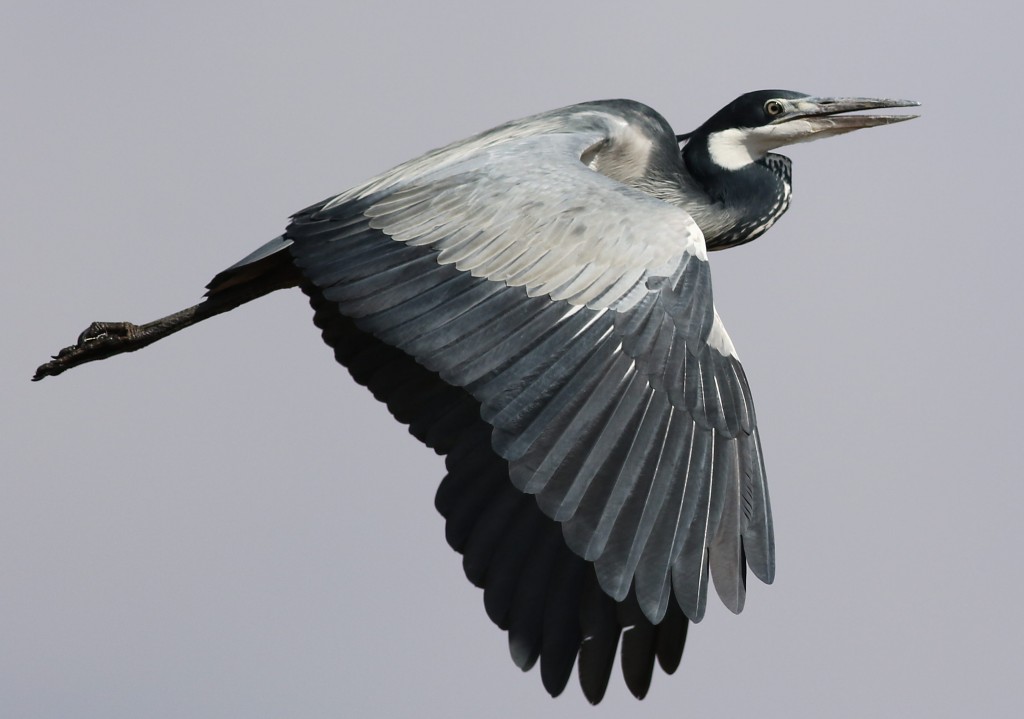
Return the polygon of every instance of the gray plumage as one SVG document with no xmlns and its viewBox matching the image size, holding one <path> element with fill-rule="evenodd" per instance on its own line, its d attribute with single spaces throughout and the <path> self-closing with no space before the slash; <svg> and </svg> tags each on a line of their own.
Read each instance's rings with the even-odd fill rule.
<svg viewBox="0 0 1024 719">
<path fill-rule="evenodd" d="M 206 302 L 148 325 L 98 323 L 37 373 L 37 379 L 85 362 L 132 350 L 275 289 L 296 285 L 309 295 L 317 323 L 339 361 L 425 443 L 446 456 L 447 474 L 436 495 L 450 544 L 463 554 L 467 578 L 484 588 L 485 609 L 508 632 L 512 659 L 525 671 L 539 659 L 545 688 L 561 693 L 577 658 L 583 691 L 595 703 L 604 695 L 620 635 L 624 677 L 634 695 L 646 695 L 656 659 L 668 673 L 678 666 L 688 624 L 704 615 L 709 581 L 730 611 L 743 609 L 747 566 L 763 581 L 772 582 L 775 570 L 772 522 L 756 418 L 746 376 L 713 303 L 707 249 L 742 244 L 765 232 L 790 205 L 790 163 L 768 148 L 907 118 L 903 116 L 835 116 L 850 109 L 905 106 L 905 101 L 826 100 L 782 90 L 744 95 L 688 136 L 682 151 L 668 122 L 650 108 L 628 100 L 585 103 L 512 122 L 398 166 L 358 187 L 295 214 L 285 233 L 213 278 Z M 772 102 L 787 112 L 783 126 Z"/>
</svg>

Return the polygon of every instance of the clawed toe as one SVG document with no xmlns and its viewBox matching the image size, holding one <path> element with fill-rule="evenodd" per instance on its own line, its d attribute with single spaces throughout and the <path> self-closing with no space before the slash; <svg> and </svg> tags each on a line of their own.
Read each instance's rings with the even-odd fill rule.
<svg viewBox="0 0 1024 719">
<path fill-rule="evenodd" d="M 108 338 L 127 339 L 131 339 L 137 334 L 139 330 L 138 326 L 127 322 L 92 322 L 79 336 L 77 342 L 77 346 L 82 346 L 87 343 Z"/>
<path fill-rule="evenodd" d="M 133 349 L 143 332 L 139 326 L 128 322 L 93 322 L 79 335 L 76 344 L 61 349 L 50 361 L 38 367 L 32 380 L 37 381 L 47 376 L 55 376 L 75 366 L 91 361 L 101 359 Z"/>
<path fill-rule="evenodd" d="M 75 344 L 61 350 L 48 362 L 37 369 L 33 381 L 49 376 L 54 376 L 79 365 L 139 349 L 210 316 L 223 312 L 238 306 L 239 302 L 229 303 L 222 302 L 211 304 L 204 302 L 146 324 L 138 325 L 128 322 L 93 322 L 79 335 Z"/>
</svg>

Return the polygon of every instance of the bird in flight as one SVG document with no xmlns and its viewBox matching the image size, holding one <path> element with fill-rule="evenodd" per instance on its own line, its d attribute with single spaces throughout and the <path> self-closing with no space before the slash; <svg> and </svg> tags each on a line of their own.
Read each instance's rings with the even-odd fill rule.
<svg viewBox="0 0 1024 719">
<path fill-rule="evenodd" d="M 85 363 L 138 349 L 191 325 L 279 289 L 298 287 L 309 297 L 316 323 L 340 363 L 424 443 L 447 458 L 435 503 L 470 581 L 482 588 L 486 612 L 507 633 L 512 659 L 525 672 L 539 660 L 542 683 L 553 696 L 562 693 L 576 664 L 583 693 L 594 704 L 603 698 L 621 644 L 621 666 L 628 689 L 640 699 L 648 692 L 655 664 L 672 674 L 680 662 L 689 622 L 702 620 L 710 582 L 733 613 L 743 608 L 747 568 L 767 584 L 775 577 L 773 529 L 762 453 L 750 390 L 734 346 L 713 304 L 708 252 L 747 243 L 767 231 L 791 204 L 791 162 L 773 149 L 913 118 L 905 114 L 848 114 L 918 105 L 904 100 L 816 97 L 782 89 L 744 93 L 687 135 L 677 135 L 659 113 L 636 101 L 614 100 L 579 104 L 517 120 L 411 160 L 359 186 L 295 213 L 284 233 L 213 278 L 202 303 L 150 323 L 98 322 L 36 371 L 35 381 Z"/>
</svg>

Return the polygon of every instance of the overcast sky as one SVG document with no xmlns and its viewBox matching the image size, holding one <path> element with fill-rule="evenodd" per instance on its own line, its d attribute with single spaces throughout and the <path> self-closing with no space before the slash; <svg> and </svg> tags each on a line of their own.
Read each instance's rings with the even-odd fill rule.
<svg viewBox="0 0 1024 719">
<path fill-rule="evenodd" d="M 1022 460 L 1021 219 L 1021 10 L 1015 4 L 875 2 L 391 3 L 64 2 L 7 6 L 0 29 L 0 196 L 3 207 L 0 540 L 0 716 L 24 718 L 317 717 L 571 717 L 1016 716 L 1020 692 Z M 583 100 L 625 96 L 649 103 L 685 133 L 741 92 L 772 86 L 819 94 L 905 97 L 923 101 L 923 119 L 793 148 L 795 192 L 791 211 L 762 240 L 712 257 L 716 303 L 744 362 L 758 409 L 776 525 L 779 574 L 770 588 L 752 578 L 745 611 L 734 617 L 711 597 L 707 618 L 692 631 L 677 675 L 657 674 L 647 701 L 635 702 L 617 672 L 602 706 L 587 706 L 574 678 L 562 698 L 549 699 L 536 672 L 520 674 L 446 541 L 432 499 L 444 467 L 333 361 L 299 292 L 278 293 L 143 350 L 32 385 L 32 370 L 94 320 L 148 321 L 196 302 L 210 277 L 281 231 L 289 214 L 410 157 L 512 118 Z"/>
</svg>

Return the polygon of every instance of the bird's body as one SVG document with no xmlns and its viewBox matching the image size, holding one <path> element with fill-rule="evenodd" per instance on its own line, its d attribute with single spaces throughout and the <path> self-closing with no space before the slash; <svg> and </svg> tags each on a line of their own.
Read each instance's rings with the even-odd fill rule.
<svg viewBox="0 0 1024 719">
<path fill-rule="evenodd" d="M 488 615 L 508 633 L 513 658 L 524 670 L 540 659 L 544 684 L 553 695 L 562 691 L 577 659 L 584 692 L 595 703 L 604 693 L 620 637 L 625 681 L 638 697 L 646 693 L 656 657 L 669 673 L 678 665 L 688 622 L 702 619 L 709 579 L 731 611 L 743 608 L 746 567 L 767 583 L 775 576 L 772 526 L 757 425 L 746 377 L 713 303 L 706 251 L 746 243 L 763 233 L 789 208 L 790 160 L 768 151 L 788 143 L 900 120 L 908 116 L 839 116 L 845 110 L 908 105 L 899 101 L 827 101 L 781 90 L 744 95 L 687 136 L 684 147 L 662 116 L 640 103 L 620 100 L 581 104 L 516 121 L 427 154 L 296 214 L 284 234 L 212 279 L 206 302 L 148 325 L 97 323 L 73 346 L 39 369 L 37 379 L 88 361 L 137 348 L 273 290 L 298 285 L 310 298 L 318 325 L 339 361 L 425 443 L 446 456 L 448 472 L 436 497 L 451 545 L 463 554 L 467 577 L 483 588 Z"/>
</svg>

